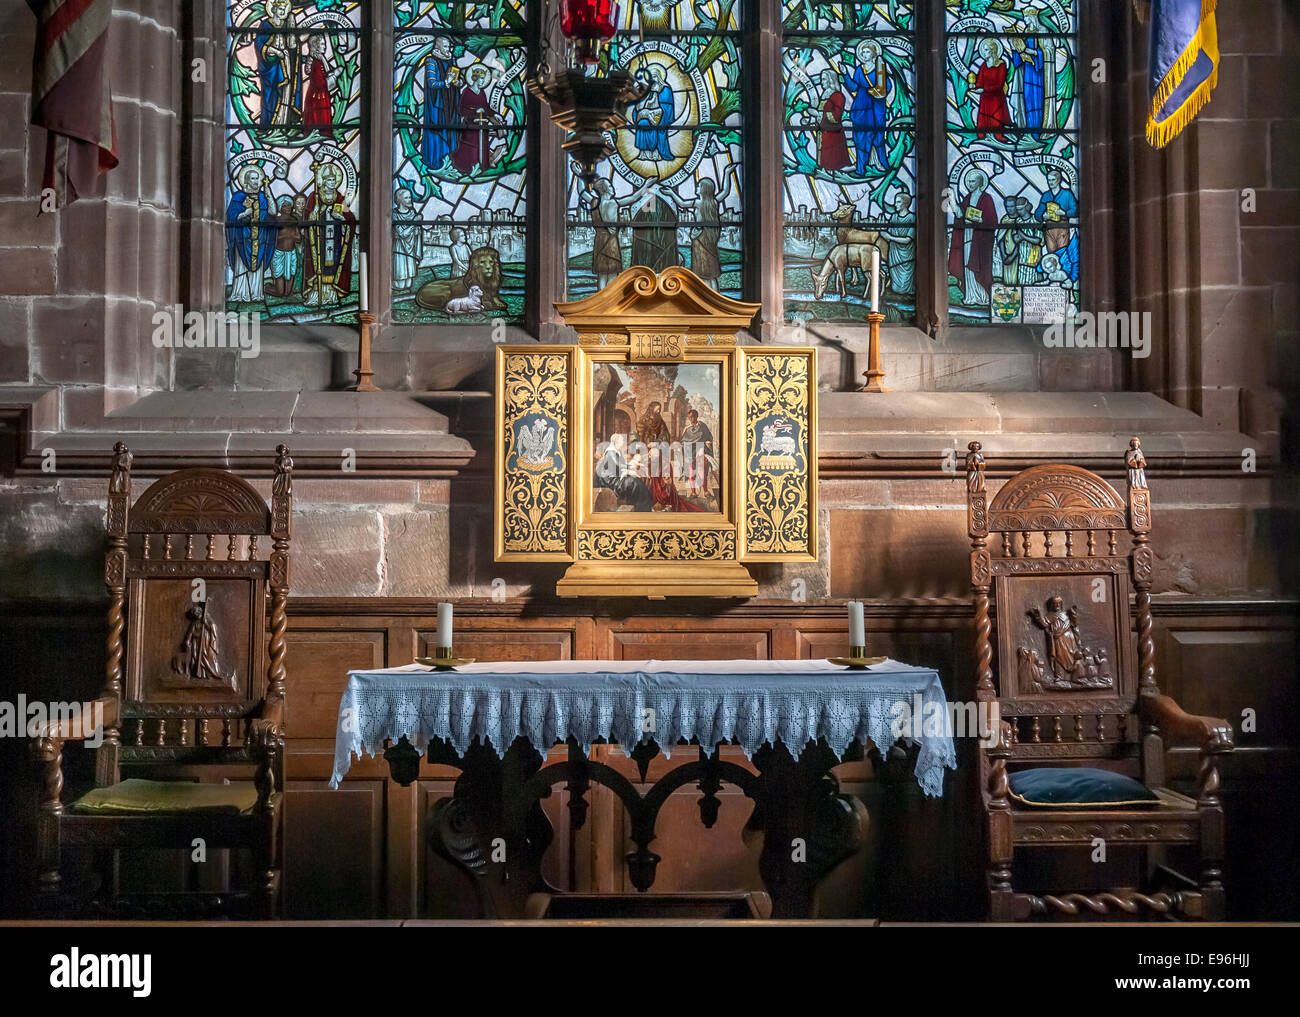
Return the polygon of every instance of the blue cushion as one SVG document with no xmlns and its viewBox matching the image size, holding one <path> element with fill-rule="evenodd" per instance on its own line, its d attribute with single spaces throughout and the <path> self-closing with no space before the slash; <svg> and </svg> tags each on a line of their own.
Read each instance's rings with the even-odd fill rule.
<svg viewBox="0 0 1300 1017">
<path fill-rule="evenodd" d="M 1009 776 L 1010 796 L 1018 805 L 1035 808 L 1080 809 L 1104 809 L 1118 807 L 1150 807 L 1158 804 L 1160 798 L 1138 781 L 1110 770 L 1075 767 L 1043 767 L 1012 772 Z"/>
</svg>

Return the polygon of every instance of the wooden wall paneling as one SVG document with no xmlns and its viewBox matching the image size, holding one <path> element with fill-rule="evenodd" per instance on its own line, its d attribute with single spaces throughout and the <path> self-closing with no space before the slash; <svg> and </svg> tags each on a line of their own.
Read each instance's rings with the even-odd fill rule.
<svg viewBox="0 0 1300 1017">
<path fill-rule="evenodd" d="M 346 684 L 348 670 L 384 667 L 390 638 L 388 630 L 360 619 L 340 618 L 292 622 L 286 636 L 286 779 L 328 780 L 332 772 L 340 700 Z M 348 778 L 385 779 L 388 769 L 381 759 L 355 761 Z"/>
<path fill-rule="evenodd" d="M 478 897 L 471 877 L 432 851 L 428 845 L 428 820 L 431 808 L 440 799 L 451 795 L 454 790 L 454 776 L 450 779 L 420 780 L 411 786 L 416 791 L 415 826 L 418 865 L 415 884 L 420 903 L 419 917 L 434 918 L 471 918 L 478 914 Z"/>
<path fill-rule="evenodd" d="M 652 893 L 740 890 L 764 890 L 758 871 L 759 840 L 747 844 L 741 835 L 753 810 L 753 803 L 735 786 L 725 783 L 718 794 L 721 805 L 718 818 L 712 829 L 705 828 L 700 819 L 698 804 L 700 792 L 692 783 L 670 795 L 660 811 L 651 849 L 661 856 Z M 626 811 L 620 807 L 618 811 L 620 839 L 618 874 L 624 894 L 637 892 L 628 880 L 622 856 L 636 849 Z"/>
<path fill-rule="evenodd" d="M 456 769 L 424 766 L 415 796 L 391 783 L 383 759 L 356 762 L 341 792 L 328 790 L 338 703 L 349 669 L 403 663 L 413 658 L 435 626 L 432 602 L 379 599 L 291 600 L 289 615 L 286 888 L 289 915 L 332 917 L 457 913 L 459 887 L 429 854 L 423 825 L 430 800 L 452 791 Z M 1231 917 L 1261 919 L 1300 916 L 1300 872 L 1275 861 L 1300 854 L 1300 816 L 1291 789 L 1300 777 L 1300 683 L 1297 679 L 1297 605 L 1292 601 L 1156 598 L 1157 676 L 1163 688 L 1198 712 L 1229 717 L 1238 729 L 1238 748 L 1224 768 L 1229 843 L 1226 867 Z M 484 601 L 457 602 L 458 643 L 482 659 L 700 657 L 803 658 L 838 654 L 847 646 L 842 606 L 768 601 L 726 606 L 712 613 L 677 601 L 640 605 L 638 616 L 613 617 L 614 602 L 507 602 Z M 876 918 L 981 918 L 983 895 L 975 848 L 984 834 L 973 819 L 974 784 L 967 739 L 957 745 L 963 769 L 947 775 L 948 793 L 940 802 L 925 799 L 905 780 L 894 790 L 864 764 L 841 769 L 845 785 L 859 788 L 873 819 L 866 857 L 846 863 L 828 882 L 833 899 Z M 3 697 L 88 698 L 97 691 L 103 675 L 103 604 L 18 605 L 0 634 L 10 666 L 0 678 Z M 938 668 L 951 700 L 972 698 L 971 605 L 965 601 L 881 602 L 866 605 L 869 649 Z M 625 822 L 622 806 L 605 788 L 591 788 L 588 824 L 569 841 L 564 791 L 558 787 L 545 805 L 556 826 L 556 844 L 546 862 L 551 879 L 571 890 L 624 891 Z M 0 762 L 20 779 L 3 782 L 4 805 L 19 821 L 5 825 L 0 914 L 23 914 L 31 825 L 28 747 L 25 739 L 0 739 Z M 703 869 L 676 867 L 679 850 L 691 851 L 704 835 L 690 784 L 670 807 L 654 849 L 665 858 L 657 889 L 698 884 Z M 90 776 L 78 766 L 86 754 L 71 748 L 65 755 L 69 793 Z M 618 748 L 596 749 L 606 762 L 633 776 L 636 770 Z M 1191 777 L 1195 758 L 1175 752 L 1172 771 L 1178 781 Z M 1240 732 L 1241 708 L 1256 709 L 1257 732 Z M 719 825 L 737 812 L 729 796 L 723 803 Z M 655 761 L 656 774 L 677 761 Z"/>
<path fill-rule="evenodd" d="M 31 701 L 57 699 L 84 702 L 93 699 L 103 686 L 105 670 L 106 601 L 76 609 L 41 610 L 28 605 L 5 610 L 0 629 L 0 700 L 17 708 L 19 694 Z M 0 878 L 0 918 L 28 915 L 35 878 L 35 828 L 36 774 L 30 741 L 24 737 L 0 737 Z M 65 802 L 71 792 L 88 786 L 93 778 L 94 752 L 70 743 L 64 747 Z"/>
<path fill-rule="evenodd" d="M 474 658 L 481 661 L 511 662 L 574 659 L 575 634 L 572 626 L 564 620 L 551 619 L 489 620 L 474 618 L 467 623 L 457 625 L 453 639 L 457 656 Z M 432 656 L 436 641 L 436 619 L 429 624 L 423 624 L 415 630 L 416 656 Z"/>
<path fill-rule="evenodd" d="M 1236 749 L 1222 763 L 1227 842 L 1224 876 L 1229 920 L 1300 914 L 1300 868 L 1277 861 L 1300 856 L 1300 799 L 1294 791 L 1300 777 L 1300 715 L 1300 658 L 1295 615 L 1261 614 L 1244 605 L 1240 614 L 1193 615 L 1183 612 L 1156 621 L 1158 683 L 1190 713 L 1224 717 L 1234 726 Z M 1199 758 L 1194 748 L 1173 747 L 1168 763 L 1171 784 L 1185 791 L 1193 787 Z M 1243 730 L 1244 709 L 1253 710 L 1255 731 Z"/>
<path fill-rule="evenodd" d="M 623 805 L 612 790 L 600 785 L 594 785 L 589 798 L 592 808 L 588 822 L 584 856 L 575 867 L 575 889 L 582 892 L 601 893 L 624 893 L 624 855 L 627 849 L 623 845 Z M 597 746 L 593 748 L 594 758 L 609 765 L 614 765 L 611 754 L 622 755 L 617 747 Z"/>
<path fill-rule="evenodd" d="M 620 660 L 665 659 L 772 659 L 771 626 L 764 620 L 721 618 L 659 617 L 638 617 L 621 620 L 598 618 L 597 644 L 603 651 L 598 656 L 603 659 Z"/>
<path fill-rule="evenodd" d="M 1189 713 L 1226 718 L 1236 732 L 1236 751 L 1223 762 L 1227 778 L 1266 775 L 1275 756 L 1300 743 L 1300 715 L 1297 711 L 1297 632 L 1294 626 L 1283 626 L 1246 615 L 1232 617 L 1168 619 L 1157 625 L 1157 680 L 1163 692 L 1174 697 Z M 1170 777 L 1191 779 L 1197 772 L 1198 756 L 1194 747 L 1172 748 L 1169 769 Z M 1245 709 L 1253 710 L 1254 732 L 1242 729 Z"/>
<path fill-rule="evenodd" d="M 386 877 L 384 889 L 386 909 L 385 918 L 419 918 L 419 873 L 422 850 L 417 812 L 421 795 L 421 782 L 417 781 L 405 788 L 390 779 L 386 783 L 385 841 Z"/>
<path fill-rule="evenodd" d="M 335 791 L 324 781 L 287 781 L 285 799 L 284 881 L 284 914 L 287 919 L 364 919 L 384 917 L 388 895 L 385 891 L 387 822 L 386 781 L 348 779 Z"/>
</svg>

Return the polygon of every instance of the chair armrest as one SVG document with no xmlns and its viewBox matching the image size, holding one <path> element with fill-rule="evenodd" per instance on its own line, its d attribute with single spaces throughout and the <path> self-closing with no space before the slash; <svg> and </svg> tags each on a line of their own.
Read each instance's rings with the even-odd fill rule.
<svg viewBox="0 0 1300 1017">
<path fill-rule="evenodd" d="M 263 702 L 256 716 L 251 719 L 247 730 L 246 743 L 249 747 L 264 750 L 270 747 L 271 743 L 280 741 L 282 734 L 284 701 L 282 697 L 267 697 Z"/>
<path fill-rule="evenodd" d="M 1198 745 L 1204 753 L 1227 753 L 1234 748 L 1233 730 L 1226 720 L 1188 714 L 1171 697 L 1161 694 L 1146 694 L 1141 697 L 1142 712 L 1153 721 L 1162 735 L 1172 741 L 1177 740 Z"/>
<path fill-rule="evenodd" d="M 92 739 L 97 731 L 102 733 L 105 728 L 118 726 L 118 699 L 109 697 L 102 697 L 81 705 L 89 705 L 90 710 L 89 714 L 79 709 L 76 716 L 51 721 L 38 725 L 33 737 L 37 739 L 48 739 L 61 742 L 68 741 L 84 741 Z"/>
<path fill-rule="evenodd" d="M 1007 769 L 1007 761 L 1011 754 L 1011 722 L 1003 720 L 999 722 L 999 736 L 997 742 L 991 746 L 981 747 L 988 757 L 990 766 L 987 784 L 982 790 L 986 806 L 996 811 L 1004 811 L 1008 809 L 1009 775 Z"/>
</svg>

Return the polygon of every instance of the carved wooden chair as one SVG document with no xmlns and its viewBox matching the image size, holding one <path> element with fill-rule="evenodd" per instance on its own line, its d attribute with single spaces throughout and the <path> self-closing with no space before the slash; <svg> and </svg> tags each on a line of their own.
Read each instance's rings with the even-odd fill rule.
<svg viewBox="0 0 1300 1017">
<path fill-rule="evenodd" d="M 981 443 L 971 441 L 966 461 L 971 578 L 975 605 L 977 697 L 981 714 L 998 720 L 981 750 L 979 774 L 989 856 L 987 875 L 991 918 L 1000 922 L 1035 917 L 1160 916 L 1223 919 L 1224 816 L 1219 796 L 1219 757 L 1233 748 L 1232 730 L 1223 719 L 1190 716 L 1157 688 L 1150 591 L 1154 557 L 1150 541 L 1151 507 L 1140 440 L 1134 437 L 1127 452 L 1128 501 L 1098 475 L 1071 465 L 1041 465 L 1017 473 L 987 502 Z M 1069 847 L 1079 853 L 1089 882 L 1109 887 L 1099 892 L 1017 892 L 1012 885 L 1013 862 L 1034 851 L 1039 859 L 1059 862 Z M 1202 758 L 1195 798 L 1164 788 L 1164 739 L 1198 745 Z M 1094 870 L 1099 842 L 1104 851 L 1144 856 L 1125 878 L 1140 885 L 1112 886 L 1116 859 Z M 1168 850 L 1200 855 L 1196 880 L 1176 874 L 1164 864 Z M 1135 594 L 1137 636 L 1135 653 L 1129 599 Z M 992 635 L 991 596 L 997 620 L 996 653 Z"/>
<path fill-rule="evenodd" d="M 53 721 L 34 742 L 40 769 L 38 827 L 38 908 L 42 913 L 150 916 L 200 917 L 216 913 L 276 917 L 279 904 L 283 783 L 282 778 L 286 611 L 290 535 L 292 461 L 285 445 L 278 446 L 270 507 L 246 481 L 217 469 L 185 469 L 157 480 L 131 505 L 131 454 L 121 441 L 115 446 L 107 509 L 106 583 L 109 594 L 106 683 L 90 714 Z M 118 849 L 179 849 L 193 856 L 200 851 L 248 849 L 254 869 L 254 890 L 123 893 L 118 882 Z M 84 741 L 96 746 L 94 787 L 64 806 L 61 752 L 66 741 Z M 100 863 L 100 882 L 83 893 L 61 879 L 61 852 L 71 847 L 92 849 Z M 270 597 L 269 637 L 265 610 Z"/>
</svg>

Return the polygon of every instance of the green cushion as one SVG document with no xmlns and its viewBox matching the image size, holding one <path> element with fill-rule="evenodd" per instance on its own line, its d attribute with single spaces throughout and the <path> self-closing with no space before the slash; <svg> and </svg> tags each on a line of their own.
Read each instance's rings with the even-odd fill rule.
<svg viewBox="0 0 1300 1017">
<path fill-rule="evenodd" d="M 72 809 L 79 813 L 101 815 L 123 815 L 200 812 L 236 815 L 250 811 L 257 802 L 257 790 L 252 782 L 233 782 L 229 784 L 201 783 L 182 781 L 155 781 L 133 778 L 111 786 L 93 789 L 72 804 Z"/>
<path fill-rule="evenodd" d="M 1010 797 L 1021 806 L 1037 808 L 1080 809 L 1104 809 L 1118 807 L 1149 807 L 1158 804 L 1160 798 L 1138 781 L 1110 770 L 1078 767 L 1042 767 L 1012 772 L 1009 777 Z"/>
</svg>

